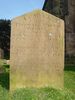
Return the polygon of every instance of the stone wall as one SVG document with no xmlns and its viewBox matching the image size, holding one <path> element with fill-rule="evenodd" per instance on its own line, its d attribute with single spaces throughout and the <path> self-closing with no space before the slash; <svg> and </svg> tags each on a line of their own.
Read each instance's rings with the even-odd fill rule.
<svg viewBox="0 0 75 100">
<path fill-rule="evenodd" d="M 65 17 L 66 27 L 66 54 L 70 55 L 74 55 L 75 57 L 75 0 L 68 0 L 68 12 L 69 12 L 67 16 Z"/>
</svg>

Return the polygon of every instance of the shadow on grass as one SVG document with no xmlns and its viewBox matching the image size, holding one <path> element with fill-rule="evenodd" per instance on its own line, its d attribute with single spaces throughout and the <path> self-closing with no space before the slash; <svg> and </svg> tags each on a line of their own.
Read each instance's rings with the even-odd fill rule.
<svg viewBox="0 0 75 100">
<path fill-rule="evenodd" d="M 74 65 L 68 64 L 70 65 L 65 65 L 65 66 L 64 70 L 67 71 L 75 71 L 75 65 Z"/>
<path fill-rule="evenodd" d="M 7 89 L 8 91 L 9 89 L 9 73 L 1 73 L 0 76 L 0 84 L 2 87 Z"/>
</svg>

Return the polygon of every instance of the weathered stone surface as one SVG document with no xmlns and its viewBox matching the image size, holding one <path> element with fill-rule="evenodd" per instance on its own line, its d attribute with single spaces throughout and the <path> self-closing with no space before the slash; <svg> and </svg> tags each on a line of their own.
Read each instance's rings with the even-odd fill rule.
<svg viewBox="0 0 75 100">
<path fill-rule="evenodd" d="M 68 0 L 68 10 L 69 14 L 65 17 L 66 29 L 66 54 L 70 55 L 74 55 L 75 57 L 75 0 Z"/>
<path fill-rule="evenodd" d="M 62 87 L 63 85 L 63 78 L 64 60 L 64 21 L 56 17 L 41 10 L 36 10 L 31 13 L 18 17 L 12 20 L 11 27 L 11 47 L 10 64 L 11 65 L 10 72 L 10 88 L 12 89 L 24 87 L 42 87 L 47 86 Z"/>
</svg>

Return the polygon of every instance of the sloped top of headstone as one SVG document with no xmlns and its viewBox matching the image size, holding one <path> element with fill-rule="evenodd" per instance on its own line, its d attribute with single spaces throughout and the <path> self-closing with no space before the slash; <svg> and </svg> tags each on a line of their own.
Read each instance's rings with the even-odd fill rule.
<svg viewBox="0 0 75 100">
<path fill-rule="evenodd" d="M 33 17 L 33 16 L 37 17 L 37 14 L 40 18 L 41 15 L 45 16 L 43 15 L 47 16 L 52 19 L 58 21 L 64 22 L 65 21 L 53 15 L 42 10 L 35 10 L 29 13 L 27 13 L 25 14 L 12 19 L 12 21 L 17 21 L 15 22 L 19 21 L 21 23 L 22 22 L 23 24 L 27 17 L 28 18 Z M 24 20 L 23 21 L 23 19 L 24 19 Z"/>
</svg>

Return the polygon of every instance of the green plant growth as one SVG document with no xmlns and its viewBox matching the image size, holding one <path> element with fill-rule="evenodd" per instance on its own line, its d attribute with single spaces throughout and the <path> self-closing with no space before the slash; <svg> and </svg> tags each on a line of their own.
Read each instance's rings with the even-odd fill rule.
<svg viewBox="0 0 75 100">
<path fill-rule="evenodd" d="M 35 88 L 28 88 L 18 89 L 14 91 L 12 91 L 12 92 L 9 96 L 9 70 L 4 72 L 3 74 L 0 74 L 0 100 L 11 100 L 9 99 L 14 100 L 75 100 L 75 69 L 74 71 L 75 66 L 70 66 L 72 65 L 68 66 L 68 64 L 65 68 L 64 75 L 64 89 L 55 89 L 50 87 L 40 88 L 39 89 Z M 9 66 L 8 65 L 4 65 L 5 70 L 6 69 L 9 69 Z"/>
<path fill-rule="evenodd" d="M 9 100 L 9 70 L 7 72 L 7 68 L 8 69 L 10 69 L 5 66 L 9 66 L 4 63 L 6 61 L 4 60 L 0 60 L 0 68 L 3 70 L 0 74 L 0 100 Z"/>
</svg>

